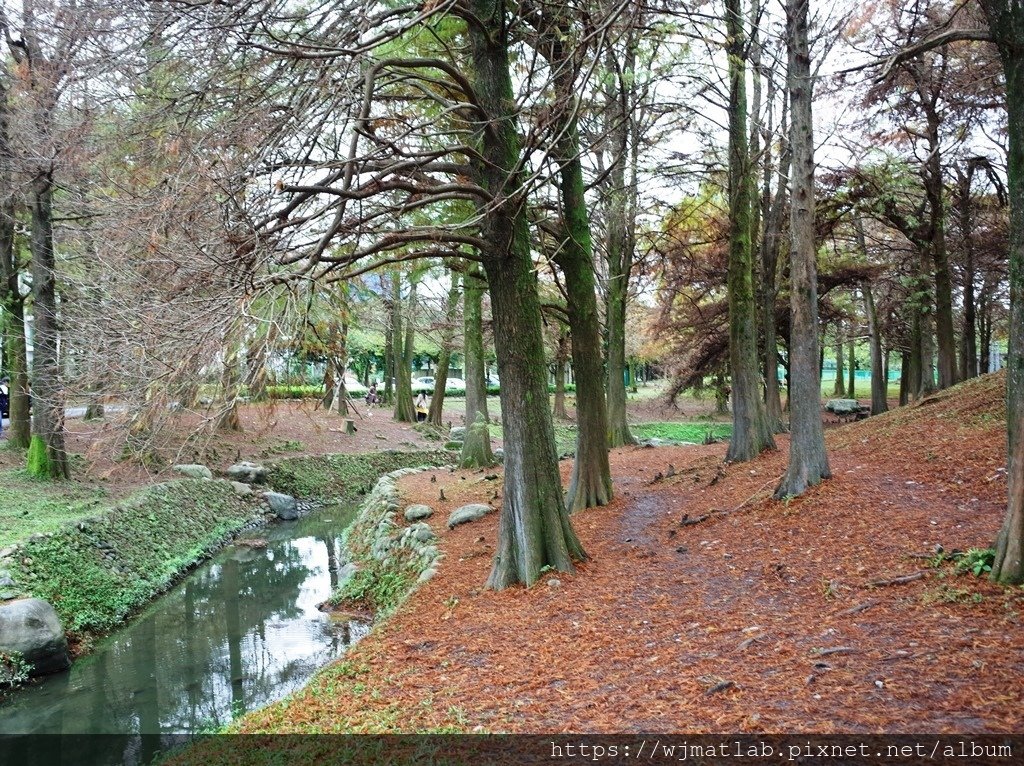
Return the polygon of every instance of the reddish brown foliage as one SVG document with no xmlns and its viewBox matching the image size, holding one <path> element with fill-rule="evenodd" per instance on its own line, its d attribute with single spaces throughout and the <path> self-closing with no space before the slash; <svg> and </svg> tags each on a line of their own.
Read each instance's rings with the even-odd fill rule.
<svg viewBox="0 0 1024 766">
<path fill-rule="evenodd" d="M 283 710 L 273 709 L 248 717 L 245 728 L 281 730 L 281 720 L 299 730 L 373 729 L 384 711 L 401 711 L 393 726 L 406 731 L 442 726 L 493 731 L 685 732 L 936 732 L 1020 731 L 1024 648 L 1020 616 L 1024 595 L 919 559 L 940 544 L 948 550 L 990 545 L 1005 510 L 1002 378 L 990 376 L 909 409 L 828 431 L 834 478 L 788 504 L 767 499 L 784 467 L 786 449 L 721 471 L 724 446 L 616 450 L 612 462 L 618 496 L 611 505 L 575 515 L 574 524 L 593 559 L 574 576 L 557 575 L 559 583 L 493 593 L 482 589 L 494 549 L 497 516 L 447 532 L 442 522 L 458 503 L 489 498 L 497 484 L 478 473 L 429 473 L 404 479 L 401 487 L 408 502 L 429 502 L 438 512 L 431 521 L 446 554 L 437 577 L 415 593 L 403 609 L 350 654 L 351 663 L 369 668 L 359 689 L 326 694 L 327 675 Z M 901 585 L 869 589 L 868 583 L 923 570 L 926 577 Z M 716 510 L 728 512 L 691 527 L 679 523 Z M 652 484 L 671 462 L 676 475 Z M 440 486 L 449 500 L 437 501 Z"/>
</svg>

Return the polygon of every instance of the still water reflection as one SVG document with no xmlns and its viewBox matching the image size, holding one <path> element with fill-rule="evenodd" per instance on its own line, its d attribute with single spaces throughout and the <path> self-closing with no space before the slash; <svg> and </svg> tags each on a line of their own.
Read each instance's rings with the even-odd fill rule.
<svg viewBox="0 0 1024 766">
<path fill-rule="evenodd" d="M 297 689 L 316 671 L 368 631 L 368 625 L 351 622 L 337 623 L 317 609 L 336 585 L 341 532 L 351 520 L 352 510 L 331 507 L 293 523 L 283 523 L 255 533 L 269 541 L 264 550 L 233 546 L 200 567 L 122 630 L 100 643 L 91 655 L 76 662 L 68 672 L 51 677 L 14 695 L 0 710 L 0 734 L 114 734 L 130 736 L 85 738 L 105 752 L 85 755 L 79 743 L 73 763 L 145 763 L 162 738 L 131 736 L 145 734 L 192 734 L 220 726 L 240 714 L 267 704 Z"/>
</svg>

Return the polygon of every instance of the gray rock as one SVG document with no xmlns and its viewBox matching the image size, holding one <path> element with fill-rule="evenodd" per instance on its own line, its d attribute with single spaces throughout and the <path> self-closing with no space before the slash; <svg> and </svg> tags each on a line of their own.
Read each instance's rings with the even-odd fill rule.
<svg viewBox="0 0 1024 766">
<path fill-rule="evenodd" d="M 547 586 L 555 588 L 560 587 L 562 583 L 559 579 L 555 578 L 549 578 L 546 582 Z"/>
<path fill-rule="evenodd" d="M 420 504 L 415 504 L 407 507 L 404 513 L 405 520 L 410 522 L 428 518 L 432 516 L 434 512 L 433 509 L 426 505 Z"/>
<path fill-rule="evenodd" d="M 15 585 L 15 582 L 11 575 L 9 571 L 5 570 L 0 570 L 0 587 L 7 587 Z"/>
<path fill-rule="evenodd" d="M 503 462 L 504 458 L 504 449 L 499 447 L 493 450 L 493 454 L 494 458 L 498 460 L 499 462 Z"/>
<path fill-rule="evenodd" d="M 173 466 L 173 470 L 188 477 L 198 479 L 212 479 L 212 471 L 206 466 L 199 464 L 181 464 Z"/>
<path fill-rule="evenodd" d="M 253 494 L 252 487 L 247 483 L 236 481 L 229 481 L 235 494 L 239 496 L 247 496 Z"/>
<path fill-rule="evenodd" d="M 417 580 L 419 584 L 425 583 L 432 579 L 437 573 L 436 568 L 432 567 L 428 567 L 422 571 Z"/>
<path fill-rule="evenodd" d="M 448 528 L 451 529 L 458 525 L 478 520 L 495 510 L 490 505 L 476 503 L 464 505 L 458 508 L 452 512 L 447 523 Z"/>
<path fill-rule="evenodd" d="M 462 426 L 455 426 L 450 429 L 449 440 L 452 441 L 461 442 L 465 440 L 466 428 Z"/>
<path fill-rule="evenodd" d="M 299 515 L 298 504 L 295 498 L 286 494 L 274 492 L 266 492 L 262 494 L 268 503 L 272 511 L 282 520 L 293 520 L 297 519 Z"/>
<path fill-rule="evenodd" d="M 419 542 L 428 542 L 436 539 L 436 536 L 428 524 L 421 522 L 411 525 L 408 534 Z"/>
<path fill-rule="evenodd" d="M 254 463 L 243 461 L 229 467 L 225 472 L 226 477 L 230 480 L 248 484 L 259 483 L 264 482 L 268 474 L 268 469 L 263 466 Z"/>
<path fill-rule="evenodd" d="M 27 663 L 32 665 L 31 675 L 36 676 L 62 671 L 69 667 L 70 663 L 64 631 L 57 613 L 49 603 L 40 599 L 30 598 L 12 601 L 0 606 L 0 652 L 19 652 Z"/>
<path fill-rule="evenodd" d="M 0 590 L 0 601 L 5 601 L 16 598 L 23 594 L 16 589 L 12 588 L 5 588 Z"/>
<path fill-rule="evenodd" d="M 857 413 L 862 409 L 860 404 L 855 399 L 833 399 L 826 402 L 825 409 L 828 411 L 838 415 L 848 415 Z"/>
</svg>

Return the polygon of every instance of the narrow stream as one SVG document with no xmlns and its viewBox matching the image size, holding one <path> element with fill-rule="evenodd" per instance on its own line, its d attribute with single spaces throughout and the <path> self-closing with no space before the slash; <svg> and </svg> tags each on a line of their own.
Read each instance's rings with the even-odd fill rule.
<svg viewBox="0 0 1024 766">
<path fill-rule="evenodd" d="M 195 734 L 227 724 L 236 716 L 265 705 L 301 687 L 315 671 L 332 660 L 369 631 L 366 624 L 335 621 L 317 609 L 336 586 L 341 533 L 351 521 L 355 509 L 327 507 L 295 522 L 281 523 L 244 535 L 268 540 L 267 548 L 229 547 L 198 568 L 124 628 L 99 643 L 90 655 L 75 662 L 69 671 L 49 677 L 17 693 L 0 707 L 0 734 L 119 735 L 74 738 L 75 750 L 65 762 L 83 764 L 147 763 L 157 750 L 182 738 L 168 735 Z M 60 742 L 61 737 L 30 737 L 20 743 L 37 751 L 40 742 Z M 8 749 L 13 743 L 0 741 L 0 752 Z"/>
</svg>

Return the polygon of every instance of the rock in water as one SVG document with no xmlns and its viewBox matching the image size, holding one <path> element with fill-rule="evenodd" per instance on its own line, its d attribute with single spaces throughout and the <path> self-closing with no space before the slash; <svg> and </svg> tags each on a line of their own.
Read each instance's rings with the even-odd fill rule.
<svg viewBox="0 0 1024 766">
<path fill-rule="evenodd" d="M 266 478 L 269 470 L 263 466 L 254 463 L 243 461 L 230 466 L 225 472 L 225 476 L 230 480 L 247 484 L 262 483 Z"/>
<path fill-rule="evenodd" d="M 452 512 L 447 523 L 448 528 L 451 529 L 458 525 L 478 520 L 488 514 L 496 510 L 489 505 L 476 503 L 465 505 L 458 508 Z"/>
<path fill-rule="evenodd" d="M 201 479 L 212 479 L 212 471 L 204 465 L 198 464 L 181 464 L 173 466 L 173 470 L 190 478 Z"/>
<path fill-rule="evenodd" d="M 19 652 L 27 663 L 32 665 L 31 675 L 36 676 L 62 671 L 70 666 L 66 639 L 62 625 L 54 608 L 46 601 L 34 598 L 11 601 L 0 606 L 0 652 Z"/>
<path fill-rule="evenodd" d="M 404 513 L 405 520 L 411 522 L 431 517 L 434 513 L 433 509 L 426 505 L 420 504 L 415 504 L 407 507 Z"/>
<path fill-rule="evenodd" d="M 262 494 L 268 503 L 272 511 L 282 520 L 294 520 L 298 518 L 299 514 L 298 505 L 296 499 L 292 496 L 281 493 L 273 492 L 266 492 Z"/>
</svg>

